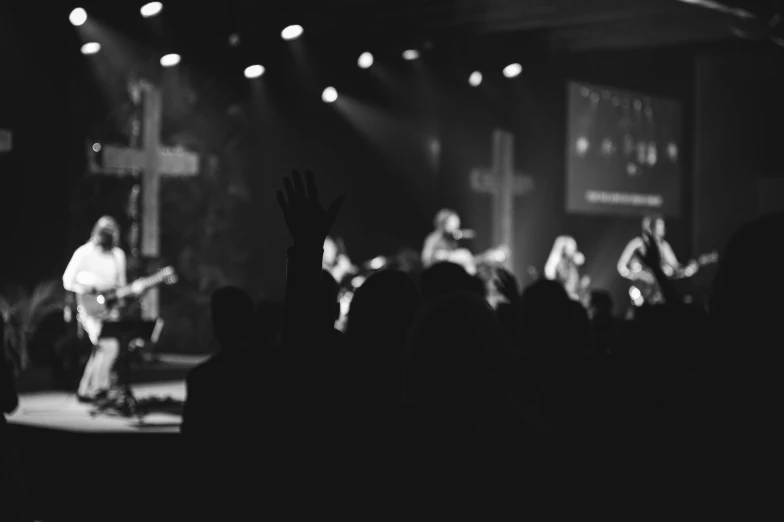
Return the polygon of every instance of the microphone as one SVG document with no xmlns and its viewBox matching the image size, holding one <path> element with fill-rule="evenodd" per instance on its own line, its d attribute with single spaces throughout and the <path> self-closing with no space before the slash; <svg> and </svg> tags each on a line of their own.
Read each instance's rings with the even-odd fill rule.
<svg viewBox="0 0 784 522">
<path fill-rule="evenodd" d="M 475 237 L 475 231 L 471 229 L 463 229 L 461 230 L 457 230 L 452 234 L 455 240 L 466 239 L 471 239 Z"/>
</svg>

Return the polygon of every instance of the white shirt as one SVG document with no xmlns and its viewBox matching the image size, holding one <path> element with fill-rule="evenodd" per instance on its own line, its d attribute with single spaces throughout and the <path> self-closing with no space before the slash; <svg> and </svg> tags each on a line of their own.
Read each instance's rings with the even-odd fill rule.
<svg viewBox="0 0 784 522">
<path fill-rule="evenodd" d="M 63 285 L 66 290 L 73 292 L 76 284 L 93 287 L 100 291 L 114 288 L 126 285 L 126 255 L 120 248 L 115 247 L 110 251 L 106 251 L 91 241 L 77 248 L 63 275 Z"/>
</svg>

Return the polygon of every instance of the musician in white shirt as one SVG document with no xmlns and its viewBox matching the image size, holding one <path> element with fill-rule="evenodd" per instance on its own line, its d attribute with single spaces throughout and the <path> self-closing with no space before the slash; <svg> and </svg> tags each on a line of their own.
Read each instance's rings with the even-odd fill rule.
<svg viewBox="0 0 784 522">
<path fill-rule="evenodd" d="M 94 226 L 91 239 L 76 250 L 63 275 L 63 285 L 66 290 L 81 295 L 108 290 L 126 285 L 126 255 L 119 247 L 119 226 L 113 218 L 104 215 Z M 78 313 L 78 319 L 94 346 L 94 351 L 87 364 L 78 391 L 79 400 L 90 401 L 106 396 L 111 388 L 111 372 L 119 353 L 119 342 L 115 339 L 99 339 L 104 319 L 86 314 L 80 305 Z M 116 312 L 108 318 L 116 320 Z"/>
</svg>

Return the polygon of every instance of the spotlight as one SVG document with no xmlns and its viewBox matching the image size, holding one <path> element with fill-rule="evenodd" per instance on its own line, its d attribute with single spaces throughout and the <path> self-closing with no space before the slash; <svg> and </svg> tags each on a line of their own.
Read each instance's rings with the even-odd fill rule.
<svg viewBox="0 0 784 522">
<path fill-rule="evenodd" d="M 241 41 L 240 35 L 236 33 L 234 33 L 229 36 L 229 45 L 233 47 L 237 47 L 240 45 Z"/>
<path fill-rule="evenodd" d="M 509 78 L 513 78 L 521 74 L 522 70 L 522 66 L 518 63 L 514 63 L 507 66 L 503 69 L 503 73 L 505 77 Z"/>
<path fill-rule="evenodd" d="M 99 153 L 100 152 L 102 147 L 100 143 L 94 143 L 92 147 L 92 149 L 95 153 Z"/>
<path fill-rule="evenodd" d="M 161 58 L 160 62 L 163 67 L 170 67 L 175 66 L 179 64 L 181 59 L 180 55 L 176 54 L 167 54 Z"/>
<path fill-rule="evenodd" d="M 366 69 L 372 66 L 374 62 L 374 59 L 372 54 L 368 52 L 363 52 L 359 57 L 358 62 L 358 66 L 361 68 Z"/>
<path fill-rule="evenodd" d="M 475 72 L 472 72 L 468 80 L 470 85 L 474 87 L 478 87 L 481 83 L 483 79 L 481 72 L 477 71 L 473 71 Z"/>
<path fill-rule="evenodd" d="M 246 78 L 253 79 L 261 77 L 265 73 L 265 68 L 261 65 L 253 65 L 246 68 L 244 72 Z"/>
<path fill-rule="evenodd" d="M 410 49 L 403 52 L 403 58 L 406 60 L 411 61 L 416 60 L 419 56 L 419 55 L 418 51 L 411 49 Z"/>
<path fill-rule="evenodd" d="M 326 103 L 332 103 L 336 101 L 338 97 L 338 93 L 334 87 L 327 87 L 323 92 L 322 96 L 322 100 Z"/>
<path fill-rule="evenodd" d="M 293 40 L 299 37 L 303 34 L 303 30 L 302 26 L 298 25 L 290 25 L 281 31 L 281 36 L 283 39 L 288 41 Z"/>
<path fill-rule="evenodd" d="M 70 13 L 69 18 L 70 22 L 75 26 L 80 26 L 87 22 L 87 15 L 86 11 L 82 8 L 76 8 Z"/>
<path fill-rule="evenodd" d="M 142 17 L 147 18 L 153 17 L 157 15 L 161 12 L 163 8 L 163 4 L 160 2 L 151 2 L 142 6 L 140 10 Z"/>
<path fill-rule="evenodd" d="M 81 51 L 83 55 L 92 55 L 96 54 L 100 51 L 101 47 L 100 43 L 94 42 L 90 42 L 82 45 Z"/>
</svg>

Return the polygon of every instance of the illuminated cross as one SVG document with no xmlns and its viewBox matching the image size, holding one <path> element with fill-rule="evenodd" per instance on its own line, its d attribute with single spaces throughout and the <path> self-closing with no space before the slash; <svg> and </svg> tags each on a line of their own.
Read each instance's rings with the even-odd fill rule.
<svg viewBox="0 0 784 522">
<path fill-rule="evenodd" d="M 142 203 L 141 224 L 141 255 L 150 258 L 157 258 L 160 254 L 159 230 L 160 226 L 160 175 L 183 177 L 195 176 L 199 170 L 199 158 L 197 154 L 180 149 L 161 147 L 162 94 L 159 88 L 146 83 L 142 85 L 143 99 L 143 149 L 106 145 L 101 148 L 100 165 L 95 156 L 91 156 L 90 168 L 92 172 L 101 174 L 132 175 L 142 171 L 141 196 Z M 142 314 L 144 319 L 154 320 L 158 318 L 159 309 L 157 289 L 151 289 L 142 296 Z M 89 152 L 98 152 L 91 148 Z"/>
<path fill-rule="evenodd" d="M 490 169 L 474 169 L 471 173 L 471 187 L 473 191 L 480 193 L 488 193 L 493 196 L 492 225 L 493 247 L 507 246 L 509 251 L 505 264 L 508 269 L 513 269 L 511 255 L 513 251 L 514 229 L 514 196 L 522 196 L 534 190 L 534 180 L 529 176 L 514 172 L 514 135 L 497 128 L 493 133 L 492 165 Z"/>
</svg>

